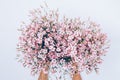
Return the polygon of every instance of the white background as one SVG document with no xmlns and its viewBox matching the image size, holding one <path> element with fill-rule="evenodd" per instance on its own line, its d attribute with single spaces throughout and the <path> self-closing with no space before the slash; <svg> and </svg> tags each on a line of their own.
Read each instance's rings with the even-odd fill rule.
<svg viewBox="0 0 120 80">
<path fill-rule="evenodd" d="M 109 38 L 111 41 L 111 49 L 110 47 L 108 54 L 107 52 L 107 56 L 104 57 L 104 61 L 102 65 L 100 67 L 99 74 L 96 74 L 94 71 L 92 74 L 86 75 L 85 73 L 81 73 L 83 80 L 120 80 L 120 35 L 120 1 L 118 0 L 45 0 L 49 6 L 51 8 L 55 8 L 53 9 L 59 8 L 59 12 L 68 16 L 69 17 L 77 17 L 79 16 L 83 18 L 91 17 L 91 20 L 95 21 L 100 24 L 103 30 L 103 31 L 107 33 Z M 29 10 L 31 10 L 37 8 L 42 4 L 44 0 L 0 0 L 0 80 L 37 80 L 38 75 L 34 77 L 30 75 L 29 70 L 30 69 L 25 69 L 20 63 L 16 62 L 15 58 L 17 53 L 16 48 L 16 44 L 18 40 L 18 33 L 17 28 L 21 27 L 20 26 L 21 21 L 23 21 L 27 20 L 28 16 L 27 17 Z"/>
</svg>

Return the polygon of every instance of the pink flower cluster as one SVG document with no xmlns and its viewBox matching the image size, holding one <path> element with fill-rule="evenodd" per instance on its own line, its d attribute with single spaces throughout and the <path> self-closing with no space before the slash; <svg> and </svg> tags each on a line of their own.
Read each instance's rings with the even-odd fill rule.
<svg viewBox="0 0 120 80">
<path fill-rule="evenodd" d="M 102 32 L 99 25 L 89 20 L 85 21 L 80 20 L 80 18 L 69 19 L 69 18 L 64 17 L 61 19 L 58 17 L 60 16 L 58 12 L 59 11 L 47 10 L 45 12 L 43 8 L 38 8 L 31 12 L 30 18 L 31 16 L 31 21 L 29 24 L 25 24 L 25 27 L 18 29 L 21 31 L 21 35 L 20 35 L 18 44 L 17 45 L 17 50 L 23 53 L 20 55 L 22 56 L 21 61 L 23 64 L 23 66 L 26 66 L 31 68 L 31 70 L 32 74 L 36 74 L 40 72 L 46 65 L 47 62 L 51 62 L 50 65 L 54 64 L 58 64 L 65 65 L 65 67 L 68 67 L 73 73 L 74 69 L 72 63 L 76 62 L 78 65 L 78 71 L 81 72 L 85 70 L 88 72 L 90 72 L 93 70 L 97 70 L 98 68 L 98 63 L 99 65 L 102 61 L 102 59 L 101 57 L 106 53 L 108 48 L 109 48 L 108 42 L 106 34 Z"/>
</svg>

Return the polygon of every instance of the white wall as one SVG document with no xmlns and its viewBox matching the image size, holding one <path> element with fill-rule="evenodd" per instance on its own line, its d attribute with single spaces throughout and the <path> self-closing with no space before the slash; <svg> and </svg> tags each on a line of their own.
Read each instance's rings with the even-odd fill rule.
<svg viewBox="0 0 120 80">
<path fill-rule="evenodd" d="M 53 9 L 59 8 L 60 13 L 63 14 L 67 15 L 69 17 L 77 17 L 79 16 L 83 18 L 91 17 L 91 19 L 102 25 L 103 31 L 107 33 L 111 42 L 111 47 L 107 55 L 107 56 L 104 57 L 104 61 L 102 65 L 100 66 L 100 70 L 99 74 L 95 74 L 95 72 L 94 72 L 91 74 L 87 75 L 84 73 L 82 73 L 83 80 L 120 80 L 120 75 L 119 77 L 120 71 L 120 46 L 120 21 L 120 1 L 118 0 L 0 0 L 0 80 L 37 80 L 38 75 L 34 77 L 30 75 L 29 70 L 30 69 L 25 69 L 21 64 L 16 62 L 15 60 L 16 54 L 16 44 L 18 40 L 18 36 L 19 36 L 17 29 L 20 25 L 20 22 L 24 20 L 24 21 L 27 20 L 28 16 L 28 11 L 38 7 L 45 1 L 47 2 L 50 8 L 55 8 Z"/>
</svg>

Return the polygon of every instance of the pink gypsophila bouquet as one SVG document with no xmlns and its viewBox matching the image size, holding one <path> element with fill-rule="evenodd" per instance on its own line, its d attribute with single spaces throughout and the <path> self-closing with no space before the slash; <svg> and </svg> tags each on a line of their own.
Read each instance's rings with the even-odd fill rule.
<svg viewBox="0 0 120 80">
<path fill-rule="evenodd" d="M 78 71 L 81 72 L 85 70 L 86 72 L 90 72 L 93 70 L 97 71 L 98 67 L 98 63 L 99 65 L 102 61 L 102 58 L 100 57 L 104 56 L 107 51 L 107 50 L 109 47 L 107 38 L 106 34 L 102 32 L 100 26 L 94 22 L 89 20 L 85 21 L 80 20 L 80 18 L 76 18 L 72 19 L 64 17 L 59 18 L 60 16 L 58 12 L 58 10 L 50 10 L 47 8 L 40 7 L 40 8 L 34 10 L 30 12 L 30 23 L 26 24 L 19 29 L 17 30 L 21 31 L 21 35 L 20 35 L 18 44 L 17 45 L 17 50 L 21 52 L 22 52 L 22 54 L 18 54 L 18 58 L 21 63 L 22 61 L 23 66 L 25 66 L 31 68 L 31 70 L 32 74 L 36 74 L 40 72 L 46 65 L 46 62 L 51 62 L 50 65 L 56 64 L 65 65 L 62 67 L 67 67 L 71 72 L 72 74 L 74 71 L 74 67 L 73 69 L 72 63 L 75 62 L 78 64 Z"/>
</svg>

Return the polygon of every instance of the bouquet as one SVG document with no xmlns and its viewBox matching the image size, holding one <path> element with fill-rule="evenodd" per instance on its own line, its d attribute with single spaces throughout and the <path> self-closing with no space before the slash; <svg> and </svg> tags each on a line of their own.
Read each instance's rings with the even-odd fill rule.
<svg viewBox="0 0 120 80">
<path fill-rule="evenodd" d="M 17 55 L 18 61 L 22 63 L 24 67 L 28 67 L 31 69 L 31 73 L 34 75 L 39 73 L 46 65 L 47 62 L 50 62 L 50 65 L 57 64 L 67 68 L 72 72 L 70 73 L 74 73 L 74 68 L 72 65 L 72 63 L 76 62 L 78 65 L 78 71 L 81 72 L 85 70 L 88 73 L 94 70 L 97 71 L 98 69 L 98 64 L 101 64 L 103 60 L 102 59 L 102 55 L 103 57 L 106 53 L 109 47 L 109 41 L 107 38 L 107 34 L 102 32 L 99 24 L 98 24 L 94 22 L 89 19 L 85 21 L 83 21 L 79 18 L 68 18 L 65 16 L 60 16 L 58 10 L 51 10 L 47 7 L 43 7 L 41 6 L 40 8 L 32 10 L 30 13 L 30 22 L 27 24 L 23 23 L 23 25 L 17 30 L 21 31 L 21 35 L 19 37 L 19 41 L 17 44 L 17 50 L 22 53 L 18 54 Z"/>
</svg>

